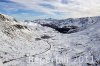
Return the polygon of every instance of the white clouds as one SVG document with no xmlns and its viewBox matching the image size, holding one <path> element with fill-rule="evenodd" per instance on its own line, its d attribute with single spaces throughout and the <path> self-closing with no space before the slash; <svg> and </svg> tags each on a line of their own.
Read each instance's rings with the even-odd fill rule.
<svg viewBox="0 0 100 66">
<path fill-rule="evenodd" d="M 100 0 L 11 0 L 13 1 L 21 4 L 25 6 L 27 10 L 28 9 L 33 10 L 40 12 L 44 12 L 43 13 L 55 15 L 55 11 L 56 12 L 64 13 L 65 15 L 64 16 L 68 15 L 66 14 L 71 14 L 66 17 L 77 17 L 92 16 L 96 16 L 100 15 Z M 55 8 L 53 9 L 47 8 L 40 5 L 41 3 L 44 4 L 49 4 L 53 6 Z"/>
</svg>

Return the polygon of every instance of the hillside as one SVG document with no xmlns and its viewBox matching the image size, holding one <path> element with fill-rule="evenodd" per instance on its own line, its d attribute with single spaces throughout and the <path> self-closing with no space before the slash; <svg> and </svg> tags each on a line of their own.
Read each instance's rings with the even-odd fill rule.
<svg viewBox="0 0 100 66">
<path fill-rule="evenodd" d="M 100 44 L 99 46 L 100 40 L 100 29 L 99 31 L 100 25 L 99 27 L 100 23 L 99 20 L 95 20 L 100 18 L 96 17 L 94 18 L 93 16 L 93 20 L 89 18 L 89 20 L 92 20 L 93 22 L 94 23 L 89 23 L 89 27 L 77 32 L 66 34 L 61 33 L 49 27 L 44 26 L 46 27 L 40 25 L 36 23 L 28 23 L 18 22 L 12 17 L 10 17 L 6 15 L 1 14 L 0 17 L 0 59 L 2 60 L 3 66 L 100 66 Z M 78 23 L 83 23 L 83 20 Z M 74 20 L 72 24 L 74 25 Z M 59 25 L 59 22 L 58 23 Z M 78 27 L 78 24 L 77 25 Z"/>
</svg>

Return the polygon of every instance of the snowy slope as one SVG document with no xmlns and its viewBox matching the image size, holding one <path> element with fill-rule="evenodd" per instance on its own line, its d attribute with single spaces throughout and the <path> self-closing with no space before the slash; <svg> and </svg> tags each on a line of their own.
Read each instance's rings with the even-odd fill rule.
<svg viewBox="0 0 100 66">
<path fill-rule="evenodd" d="M 46 41 L 42 40 L 37 42 L 35 39 L 40 37 L 42 36 L 42 32 L 40 33 L 39 33 L 35 30 L 39 30 L 35 27 L 33 28 L 34 27 L 23 25 L 18 24 L 20 23 L 16 23 L 13 21 L 9 21 L 12 19 L 10 19 L 4 15 L 2 15 L 0 16 L 5 18 L 1 18 L 0 25 L 0 38 L 1 36 L 0 41 L 0 50 L 1 48 L 0 52 L 0 56 L 4 64 L 5 63 L 10 62 L 12 60 L 16 60 L 18 57 L 18 59 L 20 58 L 24 58 L 24 57 L 37 55 L 42 53 L 48 51 L 48 50 L 50 47 L 50 46 Z M 4 19 L 6 20 L 3 20 Z"/>
<path fill-rule="evenodd" d="M 38 24 L 34 23 L 18 23 L 15 21 L 9 21 L 13 18 L 9 18 L 5 16 L 4 17 L 6 18 L 10 20 L 7 20 L 6 21 L 1 19 L 0 24 L 0 58 L 2 61 L 4 66 L 100 66 L 100 44 L 99 46 L 100 40 L 100 29 L 99 31 L 100 26 L 99 26 L 100 24 L 99 20 L 97 21 L 93 24 L 87 28 L 85 30 L 69 34 L 63 34 L 58 32 L 53 29 L 48 27 L 44 27 Z M 96 17 L 95 19 L 97 19 Z"/>
</svg>

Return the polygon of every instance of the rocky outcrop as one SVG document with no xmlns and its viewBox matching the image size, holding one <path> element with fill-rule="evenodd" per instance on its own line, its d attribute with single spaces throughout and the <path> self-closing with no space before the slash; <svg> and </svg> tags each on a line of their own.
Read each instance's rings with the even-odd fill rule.
<svg viewBox="0 0 100 66">
<path fill-rule="evenodd" d="M 17 22 L 17 20 L 12 17 L 8 16 L 9 15 L 0 14 L 0 20 L 5 21 L 13 21 Z"/>
</svg>

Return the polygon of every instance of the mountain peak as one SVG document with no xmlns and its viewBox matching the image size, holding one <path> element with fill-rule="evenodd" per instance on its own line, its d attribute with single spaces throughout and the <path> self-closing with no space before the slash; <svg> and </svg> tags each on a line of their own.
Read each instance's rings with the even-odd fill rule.
<svg viewBox="0 0 100 66">
<path fill-rule="evenodd" d="M 0 21 L 13 21 L 17 22 L 17 20 L 10 16 L 4 14 L 0 14 Z"/>
</svg>

